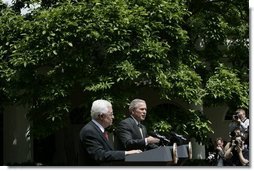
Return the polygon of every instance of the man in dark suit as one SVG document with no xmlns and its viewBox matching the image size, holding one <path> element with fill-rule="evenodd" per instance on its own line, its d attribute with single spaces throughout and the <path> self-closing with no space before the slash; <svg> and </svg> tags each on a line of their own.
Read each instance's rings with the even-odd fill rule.
<svg viewBox="0 0 254 171">
<path fill-rule="evenodd" d="M 112 107 L 111 103 L 105 100 L 97 100 L 93 102 L 91 109 L 91 114 L 92 120 L 83 127 L 80 132 L 80 141 L 84 152 L 82 156 L 84 163 L 80 165 L 110 165 L 114 161 L 123 161 L 126 155 L 131 154 L 140 153 L 142 150 L 120 151 L 114 151 L 112 146 L 108 140 L 108 138 L 105 133 L 105 129 L 112 124 L 114 116 Z"/>
<path fill-rule="evenodd" d="M 116 141 L 117 141 L 116 145 L 117 149 L 122 150 L 126 150 L 141 149 L 142 151 L 156 148 L 159 146 L 155 143 L 159 143 L 160 139 L 150 136 L 148 136 L 147 131 L 145 126 L 141 124 L 141 121 L 144 121 L 146 117 L 147 112 L 147 108 L 146 103 L 144 100 L 140 99 L 135 99 L 130 103 L 129 108 L 130 116 L 119 123 L 116 129 Z"/>
</svg>

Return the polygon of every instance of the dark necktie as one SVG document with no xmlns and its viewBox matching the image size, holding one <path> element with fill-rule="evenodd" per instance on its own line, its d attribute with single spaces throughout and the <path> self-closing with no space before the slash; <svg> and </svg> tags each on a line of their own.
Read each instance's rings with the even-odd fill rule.
<svg viewBox="0 0 254 171">
<path fill-rule="evenodd" d="M 139 127 L 139 128 L 142 138 L 144 137 L 143 133 L 142 126 L 139 122 L 137 126 Z"/>
<path fill-rule="evenodd" d="M 103 133 L 105 138 L 108 140 L 109 140 L 108 133 L 107 131 L 103 131 L 105 132 Z"/>
</svg>

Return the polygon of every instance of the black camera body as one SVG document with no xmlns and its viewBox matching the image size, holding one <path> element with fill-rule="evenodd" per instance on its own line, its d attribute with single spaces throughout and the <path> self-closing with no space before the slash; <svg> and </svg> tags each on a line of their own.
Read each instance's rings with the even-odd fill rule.
<svg viewBox="0 0 254 171">
<path fill-rule="evenodd" d="M 239 119 L 238 115 L 233 115 L 233 120 L 238 120 Z"/>
<path fill-rule="evenodd" d="M 232 145 L 233 146 L 241 147 L 243 144 L 242 140 L 238 139 L 234 139 L 236 140 L 233 140 Z"/>
</svg>

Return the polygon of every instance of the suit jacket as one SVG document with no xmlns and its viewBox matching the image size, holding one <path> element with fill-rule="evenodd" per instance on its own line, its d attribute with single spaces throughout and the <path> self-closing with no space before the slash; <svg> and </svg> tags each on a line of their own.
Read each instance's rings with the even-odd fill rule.
<svg viewBox="0 0 254 171">
<path fill-rule="evenodd" d="M 115 144 L 117 149 L 120 150 L 128 150 L 139 149 L 143 151 L 155 148 L 159 147 L 158 146 L 154 144 L 151 144 L 145 145 L 145 137 L 147 137 L 147 130 L 145 126 L 141 124 L 140 125 L 141 128 L 143 133 L 143 138 L 138 127 L 135 121 L 132 117 L 128 117 L 120 122 L 117 127 L 116 129 L 115 136 L 116 136 L 115 140 L 116 144 Z"/>
<path fill-rule="evenodd" d="M 83 127 L 80 132 L 80 140 L 83 152 L 82 156 L 81 157 L 81 162 L 83 162 L 84 163 L 80 165 L 110 165 L 109 163 L 112 161 L 120 161 L 125 159 L 125 151 L 115 151 L 109 141 L 104 137 L 102 132 L 99 128 L 94 122 L 91 121 Z"/>
</svg>

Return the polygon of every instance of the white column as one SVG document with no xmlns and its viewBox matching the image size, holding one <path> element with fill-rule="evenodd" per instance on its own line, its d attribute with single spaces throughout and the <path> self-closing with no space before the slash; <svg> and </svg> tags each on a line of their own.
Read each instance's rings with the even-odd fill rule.
<svg viewBox="0 0 254 171">
<path fill-rule="evenodd" d="M 206 157 L 205 146 L 201 144 L 197 143 L 195 139 L 191 139 L 192 147 L 192 159 L 205 159 Z M 201 105 L 191 105 L 190 108 L 195 110 L 199 110 L 202 114 L 203 112 L 203 106 Z"/>
</svg>

